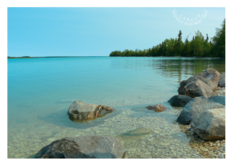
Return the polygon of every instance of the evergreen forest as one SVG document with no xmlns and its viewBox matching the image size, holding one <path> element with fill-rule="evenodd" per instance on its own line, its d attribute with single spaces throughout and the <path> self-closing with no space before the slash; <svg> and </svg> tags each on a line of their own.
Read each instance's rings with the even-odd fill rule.
<svg viewBox="0 0 234 167">
<path fill-rule="evenodd" d="M 164 56 L 168 57 L 172 56 L 193 57 L 216 57 L 225 58 L 225 18 L 220 28 L 216 28 L 216 33 L 214 37 L 210 39 L 207 33 L 205 37 L 204 37 L 200 31 L 195 32 L 195 34 L 190 41 L 188 40 L 189 34 L 187 37 L 183 42 L 182 39 L 182 33 L 180 29 L 178 36 L 178 37 L 174 39 L 172 38 L 164 40 L 163 42 L 157 45 L 152 47 L 152 48 L 141 50 L 136 49 L 134 52 L 133 50 L 115 51 L 111 52 L 109 56 L 112 57 L 149 57 Z"/>
</svg>

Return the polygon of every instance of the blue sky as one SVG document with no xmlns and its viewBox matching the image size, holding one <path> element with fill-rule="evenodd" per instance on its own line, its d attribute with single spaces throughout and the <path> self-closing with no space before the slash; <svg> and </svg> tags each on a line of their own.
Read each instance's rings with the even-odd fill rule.
<svg viewBox="0 0 234 167">
<path fill-rule="evenodd" d="M 205 36 L 207 33 L 211 39 L 215 34 L 215 28 L 219 28 L 225 17 L 225 8 L 163 8 L 159 8 L 8 8 L 8 56 L 95 56 L 108 56 L 111 51 L 119 50 L 122 51 L 126 49 L 132 50 L 139 49 L 146 49 L 156 45 L 168 38 L 176 38 L 180 29 L 182 32 L 183 41 L 191 32 L 190 39 L 198 29 Z M 173 15 L 173 10 L 187 18 L 191 18 L 202 13 L 203 10 L 208 11 L 207 15 L 200 24 L 189 26 L 179 23 Z"/>
</svg>

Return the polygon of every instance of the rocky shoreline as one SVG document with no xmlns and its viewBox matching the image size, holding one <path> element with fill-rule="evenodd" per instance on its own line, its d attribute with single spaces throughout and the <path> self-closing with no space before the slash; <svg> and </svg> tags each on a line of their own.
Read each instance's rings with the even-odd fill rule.
<svg viewBox="0 0 234 167">
<path fill-rule="evenodd" d="M 183 132 L 191 139 L 189 144 L 191 148 L 192 148 L 197 152 L 202 155 L 206 158 L 225 158 L 225 139 L 221 140 L 211 141 L 205 141 L 200 138 L 191 128 L 190 125 L 179 125 L 181 129 L 182 133 Z"/>
<path fill-rule="evenodd" d="M 225 158 L 225 73 L 220 73 L 216 70 L 212 69 L 208 69 L 202 73 L 197 74 L 193 76 L 188 79 L 181 82 L 178 91 L 179 95 L 176 95 L 167 101 L 171 106 L 178 107 L 184 107 L 177 119 L 178 124 L 183 132 L 190 138 L 190 147 L 200 154 L 207 158 Z"/>
<path fill-rule="evenodd" d="M 181 82 L 178 91 L 178 95 L 173 96 L 168 102 L 172 107 L 184 107 L 175 120 L 174 114 L 173 118 L 180 129 L 189 139 L 189 144 L 190 148 L 184 147 L 185 152 L 191 152 L 190 147 L 194 150 L 194 158 L 226 158 L 225 151 L 225 73 L 220 74 L 219 72 L 213 69 L 207 69 L 207 70 Z M 159 140 L 157 130 L 150 129 L 151 125 L 149 125 L 149 129 L 141 127 L 136 127 L 131 131 L 122 134 L 115 137 L 111 136 L 93 136 L 90 134 L 86 136 L 80 136 L 72 138 L 65 138 L 54 141 L 50 144 L 42 148 L 35 156 L 35 158 L 123 158 L 140 157 L 165 158 L 168 156 L 171 158 L 181 158 L 176 153 L 177 147 L 170 148 L 173 153 L 163 151 L 175 138 L 173 138 L 173 129 L 177 127 L 171 127 L 171 135 L 166 137 L 171 139 L 170 140 L 164 139 Z M 98 119 L 103 116 L 114 111 L 115 109 L 108 106 L 92 104 L 86 104 L 83 102 L 78 100 L 73 102 L 69 108 L 68 113 L 70 119 L 80 121 Z M 167 114 L 171 110 L 160 104 L 155 105 L 146 107 L 147 109 L 156 111 L 160 114 Z M 139 145 L 139 148 L 126 150 L 130 144 L 131 146 Z M 151 117 L 152 121 L 157 120 L 157 117 L 152 116 L 156 113 L 151 113 Z M 142 152 L 146 146 L 150 152 Z M 180 155 L 183 157 L 188 155 L 186 153 Z M 162 151 L 162 153 L 155 155 L 158 151 Z M 118 144 L 118 147 L 113 146 Z M 165 157 L 160 157 L 160 155 Z"/>
<path fill-rule="evenodd" d="M 213 104 L 209 106 L 209 102 L 208 102 L 205 97 L 203 101 L 204 106 L 200 112 L 200 114 L 199 114 L 192 119 L 192 123 L 188 125 L 179 124 L 180 127 L 182 132 L 183 132 L 191 139 L 189 144 L 191 148 L 192 148 L 202 155 L 206 158 L 224 158 L 226 157 L 225 152 L 225 73 L 223 73 L 219 74 L 216 70 L 212 69 L 209 69 L 205 71 L 212 71 L 212 73 L 216 75 L 208 75 L 210 80 L 215 82 L 217 86 L 213 88 L 213 92 L 212 93 L 208 98 L 207 100 L 211 99 L 215 103 L 211 103 Z M 221 129 L 218 130 L 216 129 L 221 127 L 220 123 L 221 116 L 220 118 L 219 112 L 218 114 L 218 118 L 219 120 L 216 120 L 215 125 L 209 124 L 209 129 L 211 127 L 210 126 L 214 126 L 211 133 L 217 133 L 215 134 L 209 134 L 212 135 L 220 135 L 220 140 L 219 138 L 214 136 L 214 139 L 210 140 L 206 140 L 202 139 L 203 135 L 203 134 L 196 133 L 196 126 L 193 121 L 199 121 L 201 122 L 197 122 L 199 127 L 204 121 L 204 119 L 213 119 L 211 115 L 206 118 L 204 118 L 205 116 L 206 115 L 202 113 L 208 112 L 212 110 L 215 114 L 220 111 L 221 110 L 216 108 L 224 108 L 222 109 L 224 110 L 220 112 L 224 115 L 223 121 L 222 119 L 224 125 L 222 125 Z M 205 133 L 206 136 L 209 135 L 207 124 L 202 133 Z M 189 112 L 193 111 L 192 112 L 191 114 L 194 114 L 194 112 L 197 112 L 197 107 L 194 111 L 189 108 Z M 181 93 L 181 86 L 178 90 L 179 93 Z M 178 117 L 179 119 L 183 110 L 182 111 Z M 188 107 L 189 104 L 186 104 L 185 107 Z M 193 106 L 196 105 L 194 104 L 199 105 L 199 102 L 198 104 L 194 103 Z M 223 107 L 218 105 L 221 104 L 223 105 Z M 199 75 L 198 73 L 195 77 Z M 183 92 L 182 94 L 187 94 Z M 203 92 L 207 92 L 205 91 L 200 91 Z M 201 72 L 200 75 L 202 75 Z M 190 79 L 191 80 L 192 76 Z M 217 126 L 219 127 L 214 127 Z"/>
</svg>

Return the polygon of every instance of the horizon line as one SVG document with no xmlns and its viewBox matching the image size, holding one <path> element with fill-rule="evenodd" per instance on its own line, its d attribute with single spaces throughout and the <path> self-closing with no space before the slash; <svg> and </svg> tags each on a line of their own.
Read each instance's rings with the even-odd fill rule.
<svg viewBox="0 0 234 167">
<path fill-rule="evenodd" d="M 54 56 L 6 56 L 9 57 L 56 57 Z M 91 57 L 89 56 L 55 56 L 58 57 Z M 99 57 L 105 57 L 103 56 L 96 56 Z M 94 57 L 93 55 L 92 57 Z"/>
</svg>

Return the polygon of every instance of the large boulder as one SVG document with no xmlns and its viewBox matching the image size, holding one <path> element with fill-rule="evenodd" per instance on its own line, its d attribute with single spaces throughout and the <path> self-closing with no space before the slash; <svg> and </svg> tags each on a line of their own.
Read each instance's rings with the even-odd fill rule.
<svg viewBox="0 0 234 167">
<path fill-rule="evenodd" d="M 225 106 L 219 103 L 214 102 L 202 96 L 203 97 L 197 97 L 195 98 L 185 105 L 184 109 L 181 112 L 178 118 L 177 117 L 177 122 L 179 122 L 181 124 L 187 125 L 199 114 L 206 110 L 211 109 L 220 108 L 224 108 Z"/>
<path fill-rule="evenodd" d="M 193 99 L 193 98 L 190 97 L 185 95 L 177 95 L 173 96 L 169 101 L 168 99 L 168 104 L 169 102 L 171 106 L 184 107 L 187 103 Z"/>
<path fill-rule="evenodd" d="M 191 127 L 194 131 L 196 133 L 204 140 L 216 140 L 225 139 L 225 108 L 221 108 L 217 109 L 210 109 L 203 112 L 196 116 L 191 123 Z"/>
<path fill-rule="evenodd" d="M 219 103 L 225 106 L 225 96 L 212 96 L 208 99 L 214 102 Z"/>
<path fill-rule="evenodd" d="M 219 76 L 219 80 L 218 85 L 221 87 L 225 87 L 225 72 L 221 73 L 221 75 Z"/>
<path fill-rule="evenodd" d="M 185 92 L 184 87 L 189 83 L 193 81 L 195 81 L 199 80 L 203 82 L 209 86 L 209 88 L 210 86 L 212 90 L 215 90 L 216 86 L 217 87 L 214 82 L 213 83 L 210 79 L 203 77 L 203 73 L 198 73 L 200 74 L 197 74 L 193 76 L 186 80 L 183 80 L 180 84 L 180 88 L 179 86 L 178 93 L 181 94 L 185 94 Z"/>
<path fill-rule="evenodd" d="M 216 70 L 209 68 L 207 70 L 201 73 L 199 73 L 193 76 L 186 80 L 184 80 L 180 83 L 180 87 L 178 89 L 178 93 L 181 95 L 187 95 L 192 97 L 203 96 L 207 97 L 207 98 L 213 94 L 211 94 L 211 90 L 213 91 L 217 88 L 219 80 L 220 73 Z M 205 87 L 203 88 L 198 88 L 200 89 L 199 91 L 200 93 L 196 92 L 195 94 L 193 89 L 195 85 L 202 85 L 199 87 Z M 206 93 L 204 95 L 204 91 L 208 93 Z M 188 89 L 189 85 L 191 88 Z M 202 82 L 205 84 L 200 84 Z M 198 94 L 202 93 L 202 95 L 200 95 Z M 192 94 L 190 93 L 191 91 L 192 93 Z M 202 90 L 205 89 L 207 90 Z M 191 86 L 192 84 L 192 88 Z M 204 86 L 205 85 L 207 86 Z M 211 88 L 208 88 L 209 87 Z"/>
<path fill-rule="evenodd" d="M 192 97 L 192 98 L 200 96 L 206 96 L 204 97 L 209 98 L 213 93 L 213 91 L 211 87 L 206 84 L 202 81 L 198 79 L 195 80 L 190 82 L 186 84 L 187 81 L 183 82 L 183 80 L 179 89 L 178 88 L 178 93 L 182 95 L 186 95 Z M 184 85 L 185 84 L 187 85 Z"/>
<path fill-rule="evenodd" d="M 73 102 L 69 108 L 68 113 L 70 119 L 74 120 L 78 120 L 83 121 L 81 120 L 93 119 L 102 116 L 106 114 L 114 111 L 114 109 L 110 107 L 102 105 L 90 104 L 85 104 L 84 102 L 77 100 Z"/>
<path fill-rule="evenodd" d="M 35 158 L 122 158 L 124 154 L 124 151 L 122 145 L 118 139 L 112 136 L 78 136 L 80 137 L 69 138 L 65 138 L 58 140 L 55 141 L 41 149 L 35 156 Z"/>
</svg>

